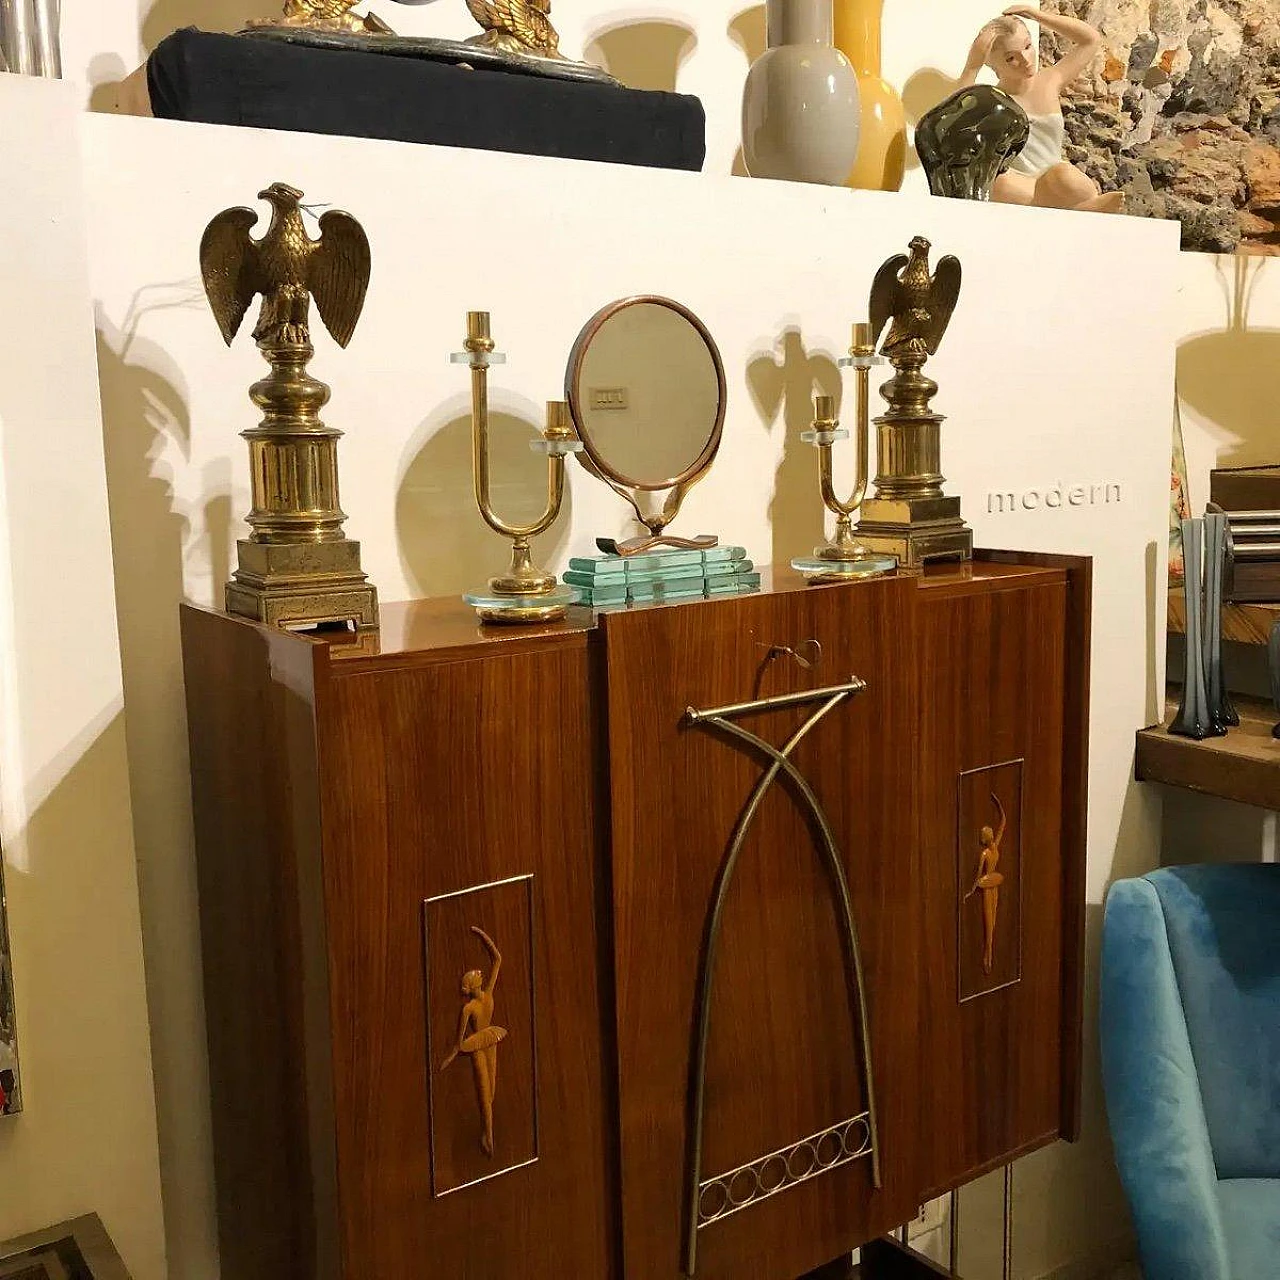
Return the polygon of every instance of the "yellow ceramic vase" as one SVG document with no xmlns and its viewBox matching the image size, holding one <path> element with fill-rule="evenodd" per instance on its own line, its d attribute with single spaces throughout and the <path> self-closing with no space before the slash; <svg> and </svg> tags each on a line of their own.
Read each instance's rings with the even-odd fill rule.
<svg viewBox="0 0 1280 1280">
<path fill-rule="evenodd" d="M 862 110 L 860 147 L 855 165 L 846 185 L 856 189 L 900 190 L 903 181 L 906 159 L 906 128 L 904 108 L 899 93 L 881 76 L 881 26 L 883 0 L 834 0 L 834 46 L 848 57 L 858 76 Z"/>
</svg>

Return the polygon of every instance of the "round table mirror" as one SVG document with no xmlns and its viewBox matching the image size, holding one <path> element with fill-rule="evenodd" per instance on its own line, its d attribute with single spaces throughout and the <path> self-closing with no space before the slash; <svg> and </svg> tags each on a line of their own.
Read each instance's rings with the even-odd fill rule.
<svg viewBox="0 0 1280 1280">
<path fill-rule="evenodd" d="M 720 354 L 705 326 L 686 307 L 663 297 L 634 297 L 605 306 L 585 327 L 573 349 L 566 381 L 567 399 L 586 454 L 580 456 L 591 470 L 629 500 L 650 537 L 616 545 L 624 555 L 658 546 L 714 546 L 715 539 L 677 539 L 661 537 L 687 491 L 708 471 L 718 451 L 724 426 L 726 382 Z M 667 492 L 667 499 L 648 511 L 639 494 Z"/>
</svg>

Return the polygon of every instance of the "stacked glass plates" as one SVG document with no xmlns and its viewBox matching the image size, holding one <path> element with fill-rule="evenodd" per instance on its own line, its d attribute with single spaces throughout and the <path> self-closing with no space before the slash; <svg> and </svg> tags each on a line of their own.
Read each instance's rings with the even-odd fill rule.
<svg viewBox="0 0 1280 1280">
<path fill-rule="evenodd" d="M 744 548 L 723 546 L 704 550 L 662 549 L 628 557 L 608 555 L 570 559 L 569 569 L 561 575 L 564 582 L 581 591 L 583 604 L 601 607 L 634 603 L 647 603 L 755 592 L 760 589 L 760 577 Z"/>
</svg>

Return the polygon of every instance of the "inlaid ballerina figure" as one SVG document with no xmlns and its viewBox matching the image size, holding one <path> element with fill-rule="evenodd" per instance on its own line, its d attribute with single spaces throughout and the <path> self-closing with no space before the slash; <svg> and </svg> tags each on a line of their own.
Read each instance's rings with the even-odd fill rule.
<svg viewBox="0 0 1280 1280">
<path fill-rule="evenodd" d="M 1104 212 L 1123 212 L 1123 193 L 1103 193 L 1092 179 L 1064 158 L 1065 126 L 1061 93 L 1086 72 L 1104 45 L 1102 35 L 1094 26 L 1077 19 L 1039 10 L 1035 5 L 1018 4 L 1007 8 L 1002 15 L 984 25 L 973 45 L 959 82 L 962 88 L 975 84 L 984 64 L 996 73 L 999 88 L 1010 95 L 1028 114 L 1031 134 L 1022 152 L 994 182 L 990 198 L 1003 203 Z M 1071 45 L 1057 64 L 1041 66 L 1027 20 L 1035 20 Z"/>
<path fill-rule="evenodd" d="M 503 958 L 493 940 L 480 927 L 472 926 L 471 930 L 485 946 L 492 960 L 492 966 L 487 981 L 480 970 L 469 971 L 463 977 L 461 986 L 464 1003 L 460 1019 L 457 1043 L 441 1066 L 441 1071 L 447 1070 L 460 1055 L 470 1057 L 477 1098 L 483 1124 L 481 1147 L 486 1156 L 492 1157 L 494 1152 L 494 1103 L 497 1080 L 497 1047 L 507 1036 L 507 1030 L 493 1024 L 495 1002 L 494 993 Z"/>
<path fill-rule="evenodd" d="M 993 970 L 995 934 L 1001 885 L 1006 877 L 998 871 L 1001 854 L 1001 844 L 1007 828 L 1006 814 L 998 797 L 992 792 L 991 797 L 999 816 L 998 829 L 993 832 L 991 826 L 982 826 L 979 835 L 981 851 L 976 879 L 965 898 L 965 902 L 981 891 L 984 928 L 984 947 L 983 970 L 986 975 Z"/>
</svg>

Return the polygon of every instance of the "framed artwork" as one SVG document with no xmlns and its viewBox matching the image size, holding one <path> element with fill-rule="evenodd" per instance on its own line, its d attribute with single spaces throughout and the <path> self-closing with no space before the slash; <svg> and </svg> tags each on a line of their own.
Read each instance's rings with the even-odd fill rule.
<svg viewBox="0 0 1280 1280">
<path fill-rule="evenodd" d="M 5 893 L 3 862 L 0 858 L 0 1115 L 14 1115 L 22 1110 L 22 1098 L 18 1054 L 15 999 Z"/>
<path fill-rule="evenodd" d="M 1123 191 L 1129 213 L 1180 221 L 1184 249 L 1218 253 L 1247 252 L 1280 255 L 1280 13 L 1266 0 L 1171 0 L 1139 5 L 1129 0 L 1045 0 L 1044 10 L 1088 21 L 1103 32 L 1106 49 L 1087 74 L 1064 91 L 1065 156 L 1108 191 Z M 1042 58 L 1054 62 L 1061 54 L 1055 35 L 1042 30 Z"/>
<path fill-rule="evenodd" d="M 89 1215 L 0 1245 L 0 1280 L 132 1280 L 100 1220 L 96 1215 Z"/>
</svg>

